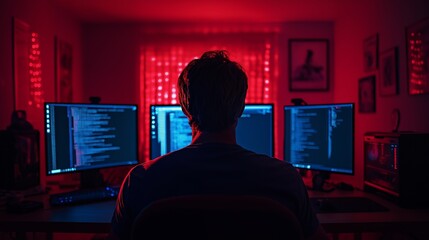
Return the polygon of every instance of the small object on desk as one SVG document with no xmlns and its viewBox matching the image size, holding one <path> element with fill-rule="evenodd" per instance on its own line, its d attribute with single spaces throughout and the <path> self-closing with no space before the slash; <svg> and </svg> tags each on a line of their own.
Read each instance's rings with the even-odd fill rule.
<svg viewBox="0 0 429 240">
<path fill-rule="evenodd" d="M 350 184 L 343 182 L 341 182 L 336 185 L 336 189 L 346 191 L 353 191 L 354 189 L 354 187 Z"/>
</svg>

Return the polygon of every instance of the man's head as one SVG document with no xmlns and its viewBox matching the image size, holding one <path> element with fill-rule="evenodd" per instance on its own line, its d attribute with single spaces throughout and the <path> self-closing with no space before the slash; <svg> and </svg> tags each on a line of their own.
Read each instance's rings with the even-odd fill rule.
<svg viewBox="0 0 429 240">
<path fill-rule="evenodd" d="M 247 81 L 247 76 L 239 64 L 230 60 L 225 51 L 207 51 L 198 59 L 192 60 L 185 68 L 180 75 L 178 80 L 179 94 L 179 101 L 183 111 L 187 116 L 192 127 L 200 131 L 217 132 L 224 130 L 236 123 L 237 119 L 241 116 L 243 110 L 248 86 Z"/>
</svg>

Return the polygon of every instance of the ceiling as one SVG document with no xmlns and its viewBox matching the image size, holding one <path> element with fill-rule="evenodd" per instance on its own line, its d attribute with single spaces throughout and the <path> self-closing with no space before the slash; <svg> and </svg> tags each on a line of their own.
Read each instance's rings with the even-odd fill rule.
<svg viewBox="0 0 429 240">
<path fill-rule="evenodd" d="M 311 20 L 334 20 L 338 12 L 338 7 L 342 0 L 205 0 L 207 1 L 199 0 L 49 0 L 54 6 L 62 9 L 77 19 L 83 22 L 124 22 L 159 21 L 220 21 L 273 22 Z"/>
</svg>

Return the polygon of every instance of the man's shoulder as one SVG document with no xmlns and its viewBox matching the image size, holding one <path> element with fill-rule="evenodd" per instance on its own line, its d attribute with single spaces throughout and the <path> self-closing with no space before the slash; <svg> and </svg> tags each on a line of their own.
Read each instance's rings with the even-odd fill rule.
<svg viewBox="0 0 429 240">
<path fill-rule="evenodd" d="M 249 155 L 249 159 L 252 159 L 253 161 L 263 165 L 281 167 L 279 168 L 291 169 L 295 169 L 291 164 L 285 161 L 278 158 L 269 156 L 264 154 L 260 154 L 252 152 L 252 153 L 253 154 Z"/>
</svg>

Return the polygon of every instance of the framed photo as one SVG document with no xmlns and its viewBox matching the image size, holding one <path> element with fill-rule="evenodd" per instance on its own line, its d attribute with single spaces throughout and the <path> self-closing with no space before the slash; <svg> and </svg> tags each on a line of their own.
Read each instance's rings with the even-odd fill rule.
<svg viewBox="0 0 429 240">
<path fill-rule="evenodd" d="M 394 95 L 398 95 L 398 49 L 395 47 L 384 51 L 380 55 L 380 76 L 379 87 L 380 95 L 385 96 Z"/>
<path fill-rule="evenodd" d="M 378 34 L 375 34 L 365 39 L 363 43 L 363 57 L 364 61 L 363 63 L 364 68 L 364 72 L 368 72 L 375 71 L 378 67 Z"/>
<path fill-rule="evenodd" d="M 429 18 L 427 18 L 406 28 L 407 56 L 407 67 L 408 71 L 407 75 L 408 85 L 408 94 L 413 95 L 425 94 L 429 93 Z"/>
<path fill-rule="evenodd" d="M 376 97 L 375 84 L 375 75 L 371 75 L 373 76 L 370 76 L 359 79 L 359 94 L 358 98 L 359 102 L 358 106 L 359 112 L 364 113 L 368 113 L 375 112 L 376 108 L 376 100 L 375 95 Z"/>
<path fill-rule="evenodd" d="M 329 88 L 329 41 L 326 39 L 289 39 L 289 91 L 327 91 Z"/>
<path fill-rule="evenodd" d="M 55 37 L 55 75 L 56 79 L 55 83 L 56 87 L 56 97 L 57 101 L 62 102 L 73 102 L 72 71 L 72 62 L 73 58 L 72 51 L 73 50 L 71 44 L 68 43 L 61 40 L 57 37 Z"/>
</svg>

